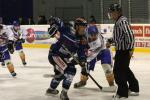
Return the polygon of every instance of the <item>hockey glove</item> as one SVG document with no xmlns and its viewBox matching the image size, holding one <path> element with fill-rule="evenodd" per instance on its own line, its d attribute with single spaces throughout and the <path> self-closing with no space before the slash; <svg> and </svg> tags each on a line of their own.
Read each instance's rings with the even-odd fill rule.
<svg viewBox="0 0 150 100">
<path fill-rule="evenodd" d="M 50 26 L 50 28 L 48 28 L 48 33 L 50 36 L 51 37 L 55 37 L 53 36 L 57 33 L 58 29 L 58 26 L 56 24 L 52 24 L 54 25 Z"/>
<path fill-rule="evenodd" d="M 82 67 L 81 70 L 82 75 L 86 75 L 87 76 L 88 75 L 87 64 L 86 62 L 81 62 L 80 65 Z"/>
<path fill-rule="evenodd" d="M 21 38 L 22 39 L 18 39 L 17 42 L 25 43 L 25 39 Z"/>
<path fill-rule="evenodd" d="M 87 62 L 80 62 L 79 65 L 83 68 L 84 66 L 85 68 L 87 64 L 85 63 Z"/>
<path fill-rule="evenodd" d="M 86 67 L 82 67 L 81 72 L 82 75 L 88 76 L 88 71 Z"/>
<path fill-rule="evenodd" d="M 0 62 L 3 57 L 3 54 L 4 53 L 0 52 Z"/>
<path fill-rule="evenodd" d="M 110 48 L 111 46 L 111 45 L 108 41 L 106 44 L 106 48 Z"/>
<path fill-rule="evenodd" d="M 113 39 L 111 38 L 107 40 L 107 44 L 108 43 L 112 44 L 113 43 Z"/>
<path fill-rule="evenodd" d="M 134 49 L 131 49 L 129 52 L 130 57 L 134 58 L 133 57 Z"/>
<path fill-rule="evenodd" d="M 14 50 L 14 42 L 15 41 L 9 40 L 7 46 L 10 53 L 13 54 Z"/>
</svg>

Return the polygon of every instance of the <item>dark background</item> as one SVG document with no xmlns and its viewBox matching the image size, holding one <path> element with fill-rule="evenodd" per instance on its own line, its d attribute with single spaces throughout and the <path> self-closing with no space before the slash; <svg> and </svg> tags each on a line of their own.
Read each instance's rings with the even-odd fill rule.
<svg viewBox="0 0 150 100">
<path fill-rule="evenodd" d="M 13 20 L 17 20 L 19 17 L 23 17 L 26 21 L 28 19 L 26 18 L 33 17 L 33 0 L 0 0 L 0 17 L 3 17 L 3 21 L 5 21 L 3 23 L 7 24 L 11 24 Z"/>
</svg>

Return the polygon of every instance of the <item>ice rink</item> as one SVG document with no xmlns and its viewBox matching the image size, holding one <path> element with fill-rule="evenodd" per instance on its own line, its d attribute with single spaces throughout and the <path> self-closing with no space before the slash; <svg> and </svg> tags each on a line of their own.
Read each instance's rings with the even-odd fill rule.
<svg viewBox="0 0 150 100">
<path fill-rule="evenodd" d="M 0 100 L 59 100 L 59 95 L 55 96 L 46 96 L 45 93 L 46 90 L 49 86 L 51 79 L 52 78 L 46 75 L 53 74 L 53 67 L 49 64 L 47 56 L 48 54 L 48 49 L 37 49 L 25 48 L 24 50 L 26 55 L 27 61 L 27 66 L 23 66 L 19 57 L 18 53 L 16 51 L 12 56 L 12 61 L 15 65 L 15 69 L 18 75 L 16 78 L 12 78 L 8 71 L 6 67 L 0 67 Z M 129 100 L 150 100 L 150 53 L 136 53 L 135 52 L 134 57 L 131 61 L 131 68 L 135 74 L 139 81 L 140 85 L 140 95 L 137 97 L 129 97 Z M 112 96 L 114 93 L 101 92 L 97 87 L 92 81 L 91 79 L 88 80 L 88 84 L 84 88 L 78 89 L 74 89 L 73 86 L 74 83 L 79 81 L 80 69 L 79 65 L 75 67 L 79 70 L 77 70 L 77 74 L 74 78 L 73 83 L 69 91 L 69 94 L 70 100 L 112 100 Z M 98 62 L 96 66 L 95 72 L 92 72 L 93 77 L 97 80 L 100 85 L 104 86 L 108 86 L 107 82 L 104 76 L 104 73 L 100 64 L 100 62 Z M 61 91 L 61 85 L 57 88 Z"/>
</svg>

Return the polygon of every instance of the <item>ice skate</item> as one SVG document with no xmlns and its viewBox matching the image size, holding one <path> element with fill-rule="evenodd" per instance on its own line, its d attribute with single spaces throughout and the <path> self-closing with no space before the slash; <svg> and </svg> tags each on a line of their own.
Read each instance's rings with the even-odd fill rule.
<svg viewBox="0 0 150 100">
<path fill-rule="evenodd" d="M 79 82 L 78 82 L 74 84 L 74 88 L 78 88 L 83 87 L 87 84 L 85 83 L 87 82 L 81 81 Z"/>
<path fill-rule="evenodd" d="M 27 63 L 26 62 L 22 62 L 22 63 L 25 67 Z"/>
<path fill-rule="evenodd" d="M 15 72 L 11 72 L 11 74 L 14 78 L 17 74 Z"/>
<path fill-rule="evenodd" d="M 62 90 L 60 95 L 60 99 L 63 100 L 69 100 L 67 93 L 68 92 L 66 92 L 63 90 Z"/>
<path fill-rule="evenodd" d="M 122 97 L 118 95 L 114 95 L 112 100 L 130 100 L 126 97 Z"/>
<path fill-rule="evenodd" d="M 139 96 L 139 92 L 136 92 L 129 90 L 128 94 L 130 95 L 128 96 Z"/>
<path fill-rule="evenodd" d="M 5 66 L 5 62 L 3 62 L 2 61 L 1 66 Z"/>
<path fill-rule="evenodd" d="M 51 95 L 56 95 L 60 92 L 58 90 L 54 89 L 52 89 L 48 88 L 46 92 L 46 95 L 50 96 Z"/>
</svg>

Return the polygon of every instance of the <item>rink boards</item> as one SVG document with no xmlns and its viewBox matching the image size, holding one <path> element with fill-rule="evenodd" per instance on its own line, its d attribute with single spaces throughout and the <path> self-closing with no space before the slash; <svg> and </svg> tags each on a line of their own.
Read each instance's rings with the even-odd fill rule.
<svg viewBox="0 0 150 100">
<path fill-rule="evenodd" d="M 138 52 L 150 52 L 150 24 L 132 24 L 131 27 L 135 36 L 135 48 L 136 46 L 135 51 Z M 56 40 L 52 38 L 50 40 L 49 35 L 47 31 L 49 27 L 49 25 L 22 25 L 21 27 L 26 29 L 30 28 L 34 29 L 36 35 L 36 39 L 34 43 L 30 44 L 27 43 L 23 45 L 24 47 L 31 48 L 49 48 L 51 43 L 52 43 Z M 113 29 L 113 24 L 97 24 L 97 26 L 100 32 L 104 34 L 103 35 L 106 39 L 112 37 Z"/>
<path fill-rule="evenodd" d="M 50 48 L 50 44 L 23 44 L 23 47 L 28 48 Z M 137 47 L 136 49 L 135 47 L 135 52 L 144 52 L 147 53 L 145 52 L 150 53 L 150 48 L 141 48 Z M 114 48 L 112 47 L 113 52 L 114 50 Z"/>
</svg>

